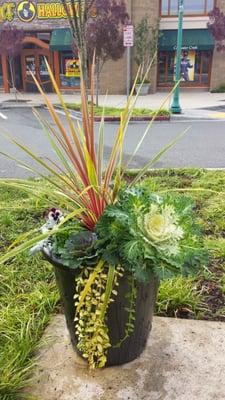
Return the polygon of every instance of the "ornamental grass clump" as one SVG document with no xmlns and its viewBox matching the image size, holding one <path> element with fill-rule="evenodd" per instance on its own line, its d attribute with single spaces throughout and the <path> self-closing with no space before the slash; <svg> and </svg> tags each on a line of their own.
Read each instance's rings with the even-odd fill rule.
<svg viewBox="0 0 225 400">
<path fill-rule="evenodd" d="M 140 183 L 145 173 L 185 132 L 168 144 L 134 176 L 130 183 L 126 184 L 124 174 L 140 147 L 158 113 L 163 107 L 167 99 L 163 103 L 149 124 L 128 163 L 124 163 L 123 146 L 130 118 L 138 96 L 133 97 L 134 87 L 123 111 L 121 117 L 114 144 L 105 169 L 103 169 L 104 143 L 104 111 L 99 128 L 97 147 L 94 130 L 93 81 L 93 66 L 91 84 L 91 108 L 89 105 L 87 92 L 81 75 L 82 124 L 73 121 L 46 61 L 49 74 L 65 115 L 65 121 L 62 121 L 45 93 L 34 76 L 33 77 L 45 101 L 54 124 L 50 124 L 36 109 L 34 112 L 41 124 L 59 161 L 44 160 L 11 136 L 5 135 L 13 143 L 28 154 L 46 173 L 16 159 L 18 163 L 46 180 L 48 184 L 36 190 L 35 181 L 24 181 L 12 180 L 4 185 L 9 185 L 48 199 L 50 208 L 45 214 L 45 224 L 40 228 L 35 229 L 20 237 L 11 245 L 8 252 L 0 257 L 0 263 L 5 262 L 19 253 L 29 249 L 32 254 L 39 250 L 56 266 L 56 277 L 58 281 L 60 267 L 65 281 L 68 274 L 67 286 L 63 290 L 65 295 L 72 298 L 70 314 L 74 320 L 69 327 L 78 351 L 88 362 L 91 368 L 101 368 L 107 365 L 109 352 L 114 351 L 129 352 L 128 343 L 138 342 L 139 331 L 143 323 L 144 338 L 136 355 L 140 354 L 146 342 L 151 323 L 150 319 L 146 322 L 136 322 L 138 315 L 141 311 L 138 307 L 142 300 L 148 297 L 148 285 L 154 281 L 155 292 L 151 296 L 154 301 L 159 280 L 177 274 L 185 274 L 196 270 L 205 260 L 205 254 L 202 246 L 200 230 L 194 222 L 193 205 L 186 197 L 168 195 L 160 196 L 145 188 Z M 114 340 L 109 322 L 116 312 L 118 319 L 124 319 L 120 332 L 116 332 Z M 1 152 L 1 154 L 15 160 L 13 157 Z M 145 290 L 145 295 L 141 294 L 141 290 Z M 119 355 L 120 363 L 123 357 Z M 133 358 L 125 357 L 127 361 Z"/>
</svg>

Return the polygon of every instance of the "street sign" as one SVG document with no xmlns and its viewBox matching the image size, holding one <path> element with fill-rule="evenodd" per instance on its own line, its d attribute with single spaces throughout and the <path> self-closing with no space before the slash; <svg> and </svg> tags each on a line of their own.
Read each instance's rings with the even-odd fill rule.
<svg viewBox="0 0 225 400">
<path fill-rule="evenodd" d="M 123 44 L 127 49 L 127 98 L 129 98 L 130 89 L 131 77 L 131 52 L 130 48 L 133 47 L 134 43 L 134 29 L 133 25 L 125 25 L 123 29 Z"/>
<path fill-rule="evenodd" d="M 133 25 L 125 25 L 123 29 L 123 41 L 124 47 L 132 47 L 134 44 L 134 29 Z"/>
</svg>

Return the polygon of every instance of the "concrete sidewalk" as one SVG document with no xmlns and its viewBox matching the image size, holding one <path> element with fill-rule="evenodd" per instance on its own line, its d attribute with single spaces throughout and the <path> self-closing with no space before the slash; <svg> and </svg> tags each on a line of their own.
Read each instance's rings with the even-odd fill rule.
<svg viewBox="0 0 225 400">
<path fill-rule="evenodd" d="M 213 93 L 201 90 L 194 90 L 190 91 L 186 89 L 181 90 L 180 103 L 184 114 L 189 113 L 193 110 L 201 110 L 205 108 L 221 107 L 221 111 L 225 110 L 225 93 Z M 145 96 L 140 96 L 137 101 L 137 107 L 142 107 L 154 109 L 159 108 L 165 101 L 164 108 L 170 108 L 171 96 L 168 97 L 168 92 L 157 92 L 157 93 Z M 36 93 L 18 93 L 18 105 L 23 104 L 25 105 L 36 106 L 43 104 L 43 100 L 40 94 Z M 107 95 L 106 106 L 124 107 L 126 101 L 126 96 L 116 95 Z M 10 106 L 10 104 L 15 106 L 15 94 L 8 94 L 0 93 L 0 107 Z M 74 94 L 64 94 L 63 96 L 65 101 L 69 103 L 80 103 L 80 96 L 79 92 Z M 53 103 L 57 103 L 59 102 L 55 94 L 50 93 L 48 96 Z M 105 101 L 105 96 L 100 95 L 99 100 L 100 105 L 103 105 Z"/>
<path fill-rule="evenodd" d="M 225 400 L 225 359 L 224 355 L 225 335 L 225 324 L 218 322 L 197 321 L 155 317 L 153 323 L 153 329 L 149 337 L 146 349 L 138 359 L 122 366 L 93 371 L 89 371 L 84 361 L 76 355 L 71 346 L 65 324 L 64 315 L 57 315 L 49 326 L 44 336 L 45 344 L 40 351 L 33 383 L 26 391 L 41 400 Z"/>
</svg>

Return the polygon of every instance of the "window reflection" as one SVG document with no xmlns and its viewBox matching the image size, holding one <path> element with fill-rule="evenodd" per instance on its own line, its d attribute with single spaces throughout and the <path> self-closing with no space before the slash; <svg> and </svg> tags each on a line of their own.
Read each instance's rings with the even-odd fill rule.
<svg viewBox="0 0 225 400">
<path fill-rule="evenodd" d="M 170 14 L 173 15 L 177 15 L 178 13 L 178 1 L 176 0 L 170 0 Z"/>
<path fill-rule="evenodd" d="M 162 0 L 161 3 L 161 14 L 164 15 L 168 15 L 168 10 L 169 12 L 168 8 L 168 4 L 169 6 L 168 0 Z"/>
<path fill-rule="evenodd" d="M 184 15 L 207 15 L 213 8 L 215 4 L 215 0 L 184 0 Z M 177 0 L 162 0 L 161 5 L 161 15 L 164 16 L 171 15 L 169 16 L 174 16 L 178 14 L 178 7 L 179 1 Z"/>
<path fill-rule="evenodd" d="M 31 74 L 31 72 L 35 75 L 36 75 L 36 71 L 35 56 L 31 55 L 32 56 L 26 56 L 25 60 L 26 66 L 26 75 L 28 78 Z"/>
<path fill-rule="evenodd" d="M 184 14 L 192 15 L 196 15 L 200 14 L 200 15 L 205 13 L 205 0 L 184 0 Z"/>
<path fill-rule="evenodd" d="M 211 11 L 214 7 L 214 0 L 208 0 L 207 3 L 207 12 Z"/>
</svg>

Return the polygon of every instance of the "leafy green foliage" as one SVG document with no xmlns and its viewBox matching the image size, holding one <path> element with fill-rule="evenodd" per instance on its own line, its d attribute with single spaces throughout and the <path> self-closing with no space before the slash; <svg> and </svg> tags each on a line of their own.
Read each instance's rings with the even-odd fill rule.
<svg viewBox="0 0 225 400">
<path fill-rule="evenodd" d="M 97 116 L 102 116 L 103 110 L 105 116 L 113 116 L 120 117 L 122 109 L 120 108 L 107 106 L 103 107 L 94 105 L 94 115 Z M 153 109 L 143 108 L 134 108 L 132 112 L 132 116 L 153 116 L 156 112 L 157 111 Z M 77 111 L 81 111 L 81 105 L 76 103 L 66 103 L 67 108 L 73 110 Z M 161 109 L 158 114 L 158 116 L 169 116 L 170 114 L 169 110 L 165 109 Z"/>
<path fill-rule="evenodd" d="M 121 339 L 117 344 L 113 345 L 114 349 L 120 347 L 125 340 L 129 338 L 129 336 L 133 333 L 134 329 L 134 324 L 136 312 L 136 308 L 137 290 L 134 277 L 132 275 L 128 275 L 127 279 L 128 281 L 128 287 L 129 287 L 128 291 L 125 295 L 128 304 L 125 310 L 127 313 L 127 320 L 125 326 L 125 330 L 124 335 Z"/>
<path fill-rule="evenodd" d="M 158 20 L 154 27 L 150 25 L 148 16 L 144 16 L 135 28 L 135 62 L 141 66 L 140 83 L 145 77 L 145 81 L 149 77 L 145 76 L 147 69 L 157 50 L 159 35 L 159 22 Z"/>
<path fill-rule="evenodd" d="M 218 235 L 218 236 L 225 235 L 225 196 L 223 192 L 219 195 L 213 196 L 209 198 L 205 205 L 204 209 L 202 209 L 201 214 L 205 222 L 204 221 L 205 230 L 210 234 L 212 233 Z"/>
<path fill-rule="evenodd" d="M 216 259 L 224 259 L 225 261 L 225 238 L 220 237 L 216 238 L 210 236 L 205 239 L 205 245 L 206 247 L 211 253 L 214 257 Z"/>
<path fill-rule="evenodd" d="M 148 280 L 152 272 L 160 278 L 168 278 L 175 274 L 196 272 L 202 263 L 207 261 L 206 251 L 204 250 L 199 226 L 195 222 L 193 214 L 193 202 L 187 197 L 167 194 L 163 197 L 153 194 L 149 188 L 139 186 L 131 189 L 122 191 L 119 196 L 117 204 L 107 207 L 102 217 L 98 223 L 96 229 L 98 239 L 96 245 L 99 252 L 106 261 L 117 265 L 120 264 L 126 269 L 133 273 L 136 279 L 140 281 Z M 166 225 L 167 231 L 171 226 L 172 232 L 169 238 L 154 238 L 152 231 L 148 235 L 147 228 L 144 228 L 145 218 L 148 214 L 149 210 L 152 206 L 171 212 L 175 210 L 168 218 L 174 218 L 177 224 Z M 159 213 L 156 216 L 156 228 L 153 225 L 153 231 L 157 232 L 159 222 L 165 222 Z M 179 242 L 179 249 L 176 242 L 174 245 L 174 234 L 181 235 Z"/>
<path fill-rule="evenodd" d="M 156 307 L 157 313 L 159 315 L 167 315 L 172 317 L 179 316 L 179 312 L 185 314 L 193 316 L 195 314 L 197 315 L 199 311 L 203 308 L 202 297 L 199 290 L 197 290 L 197 285 L 194 280 L 194 278 L 185 278 L 181 276 L 178 276 L 162 281 L 159 289 Z"/>
<path fill-rule="evenodd" d="M 81 266 L 96 265 L 98 258 L 98 256 L 94 246 L 96 239 L 96 234 L 90 231 L 83 229 L 79 231 L 77 225 L 71 222 L 68 227 L 65 231 L 60 231 L 53 237 L 52 242 L 52 255 L 60 260 L 65 266 L 72 268 L 78 268 Z"/>
</svg>

